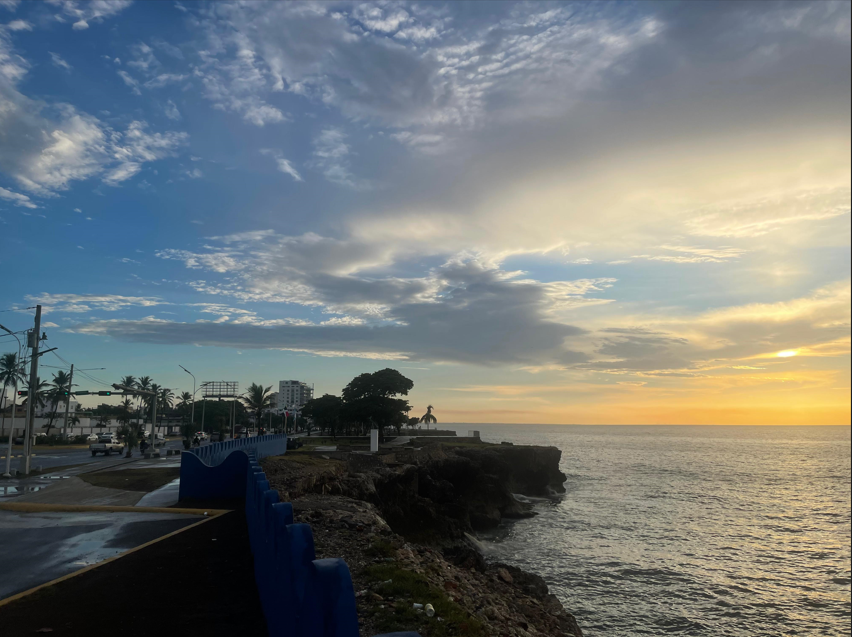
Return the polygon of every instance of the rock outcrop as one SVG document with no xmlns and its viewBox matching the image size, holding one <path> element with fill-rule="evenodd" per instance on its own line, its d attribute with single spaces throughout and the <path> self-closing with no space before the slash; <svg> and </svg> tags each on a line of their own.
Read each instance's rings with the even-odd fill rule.
<svg viewBox="0 0 852 637">
<path fill-rule="evenodd" d="M 360 596 L 359 613 L 365 631 L 387 632 L 388 627 L 417 629 L 426 637 L 433 633 L 410 614 L 412 601 L 399 590 L 388 599 L 393 569 L 401 569 L 420 578 L 419 588 L 430 587 L 434 595 L 446 595 L 455 619 L 447 618 L 445 626 L 461 621 L 458 617 L 470 617 L 480 629 L 466 628 L 439 634 L 458 635 L 581 637 L 582 633 L 573 616 L 565 610 L 540 577 L 506 564 L 489 564 L 465 537 L 467 533 L 494 528 L 503 519 L 533 516 L 532 505 L 519 501 L 513 494 L 544 498 L 564 492 L 565 475 L 559 471 L 561 452 L 557 448 L 502 445 L 456 446 L 434 443 L 419 449 L 403 449 L 383 456 L 340 454 L 336 457 L 295 454 L 265 460 L 263 465 L 272 486 L 279 490 L 282 499 L 292 501 L 298 518 L 313 525 L 318 553 L 343 556 L 352 570 L 353 582 Z"/>
</svg>

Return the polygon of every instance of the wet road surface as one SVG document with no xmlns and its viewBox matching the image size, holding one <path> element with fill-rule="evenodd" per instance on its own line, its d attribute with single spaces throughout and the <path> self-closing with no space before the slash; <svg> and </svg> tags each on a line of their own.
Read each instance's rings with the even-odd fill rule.
<svg viewBox="0 0 852 637">
<path fill-rule="evenodd" d="M 0 510 L 0 574 L 0 600 L 103 560 L 201 520 L 203 516 L 161 513 L 70 513 L 50 512 L 28 513 Z"/>
</svg>

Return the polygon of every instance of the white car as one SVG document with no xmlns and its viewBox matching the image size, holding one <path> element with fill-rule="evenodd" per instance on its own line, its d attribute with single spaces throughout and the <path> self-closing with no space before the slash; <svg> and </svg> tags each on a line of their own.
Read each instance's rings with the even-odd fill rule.
<svg viewBox="0 0 852 637">
<path fill-rule="evenodd" d="M 86 441 L 87 442 L 89 443 L 98 442 L 98 435 L 92 433 L 87 436 Z"/>
<path fill-rule="evenodd" d="M 199 438 L 199 440 L 207 440 L 208 438 L 208 434 L 204 432 L 200 431 L 199 431 L 195 433 L 195 436 Z"/>
</svg>

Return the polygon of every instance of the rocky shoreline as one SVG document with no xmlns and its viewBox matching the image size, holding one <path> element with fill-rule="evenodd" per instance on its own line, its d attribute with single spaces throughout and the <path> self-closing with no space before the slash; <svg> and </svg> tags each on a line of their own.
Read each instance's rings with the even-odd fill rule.
<svg viewBox="0 0 852 637">
<path fill-rule="evenodd" d="M 581 637 L 581 629 L 540 577 L 509 565 L 486 562 L 467 538 L 473 533 L 496 527 L 502 519 L 534 516 L 533 506 L 517 500 L 512 494 L 543 498 L 564 492 L 565 476 L 558 469 L 561 452 L 557 448 L 501 445 L 449 445 L 438 443 L 415 449 L 408 448 L 376 456 L 341 453 L 291 453 L 262 463 L 271 485 L 285 501 L 293 502 L 295 519 L 313 526 L 317 557 L 342 556 L 349 564 L 357 596 L 362 635 L 414 629 L 424 637 L 530 636 Z M 432 618 L 414 605 L 432 603 L 436 612 Z"/>
</svg>

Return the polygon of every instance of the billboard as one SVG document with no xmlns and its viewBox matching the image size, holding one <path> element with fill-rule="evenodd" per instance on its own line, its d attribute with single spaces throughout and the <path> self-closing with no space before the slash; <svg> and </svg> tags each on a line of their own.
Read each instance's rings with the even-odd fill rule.
<svg viewBox="0 0 852 637">
<path fill-rule="evenodd" d="M 204 398 L 234 398 L 239 396 L 238 386 L 238 382 L 234 381 L 209 381 L 202 384 Z"/>
</svg>

